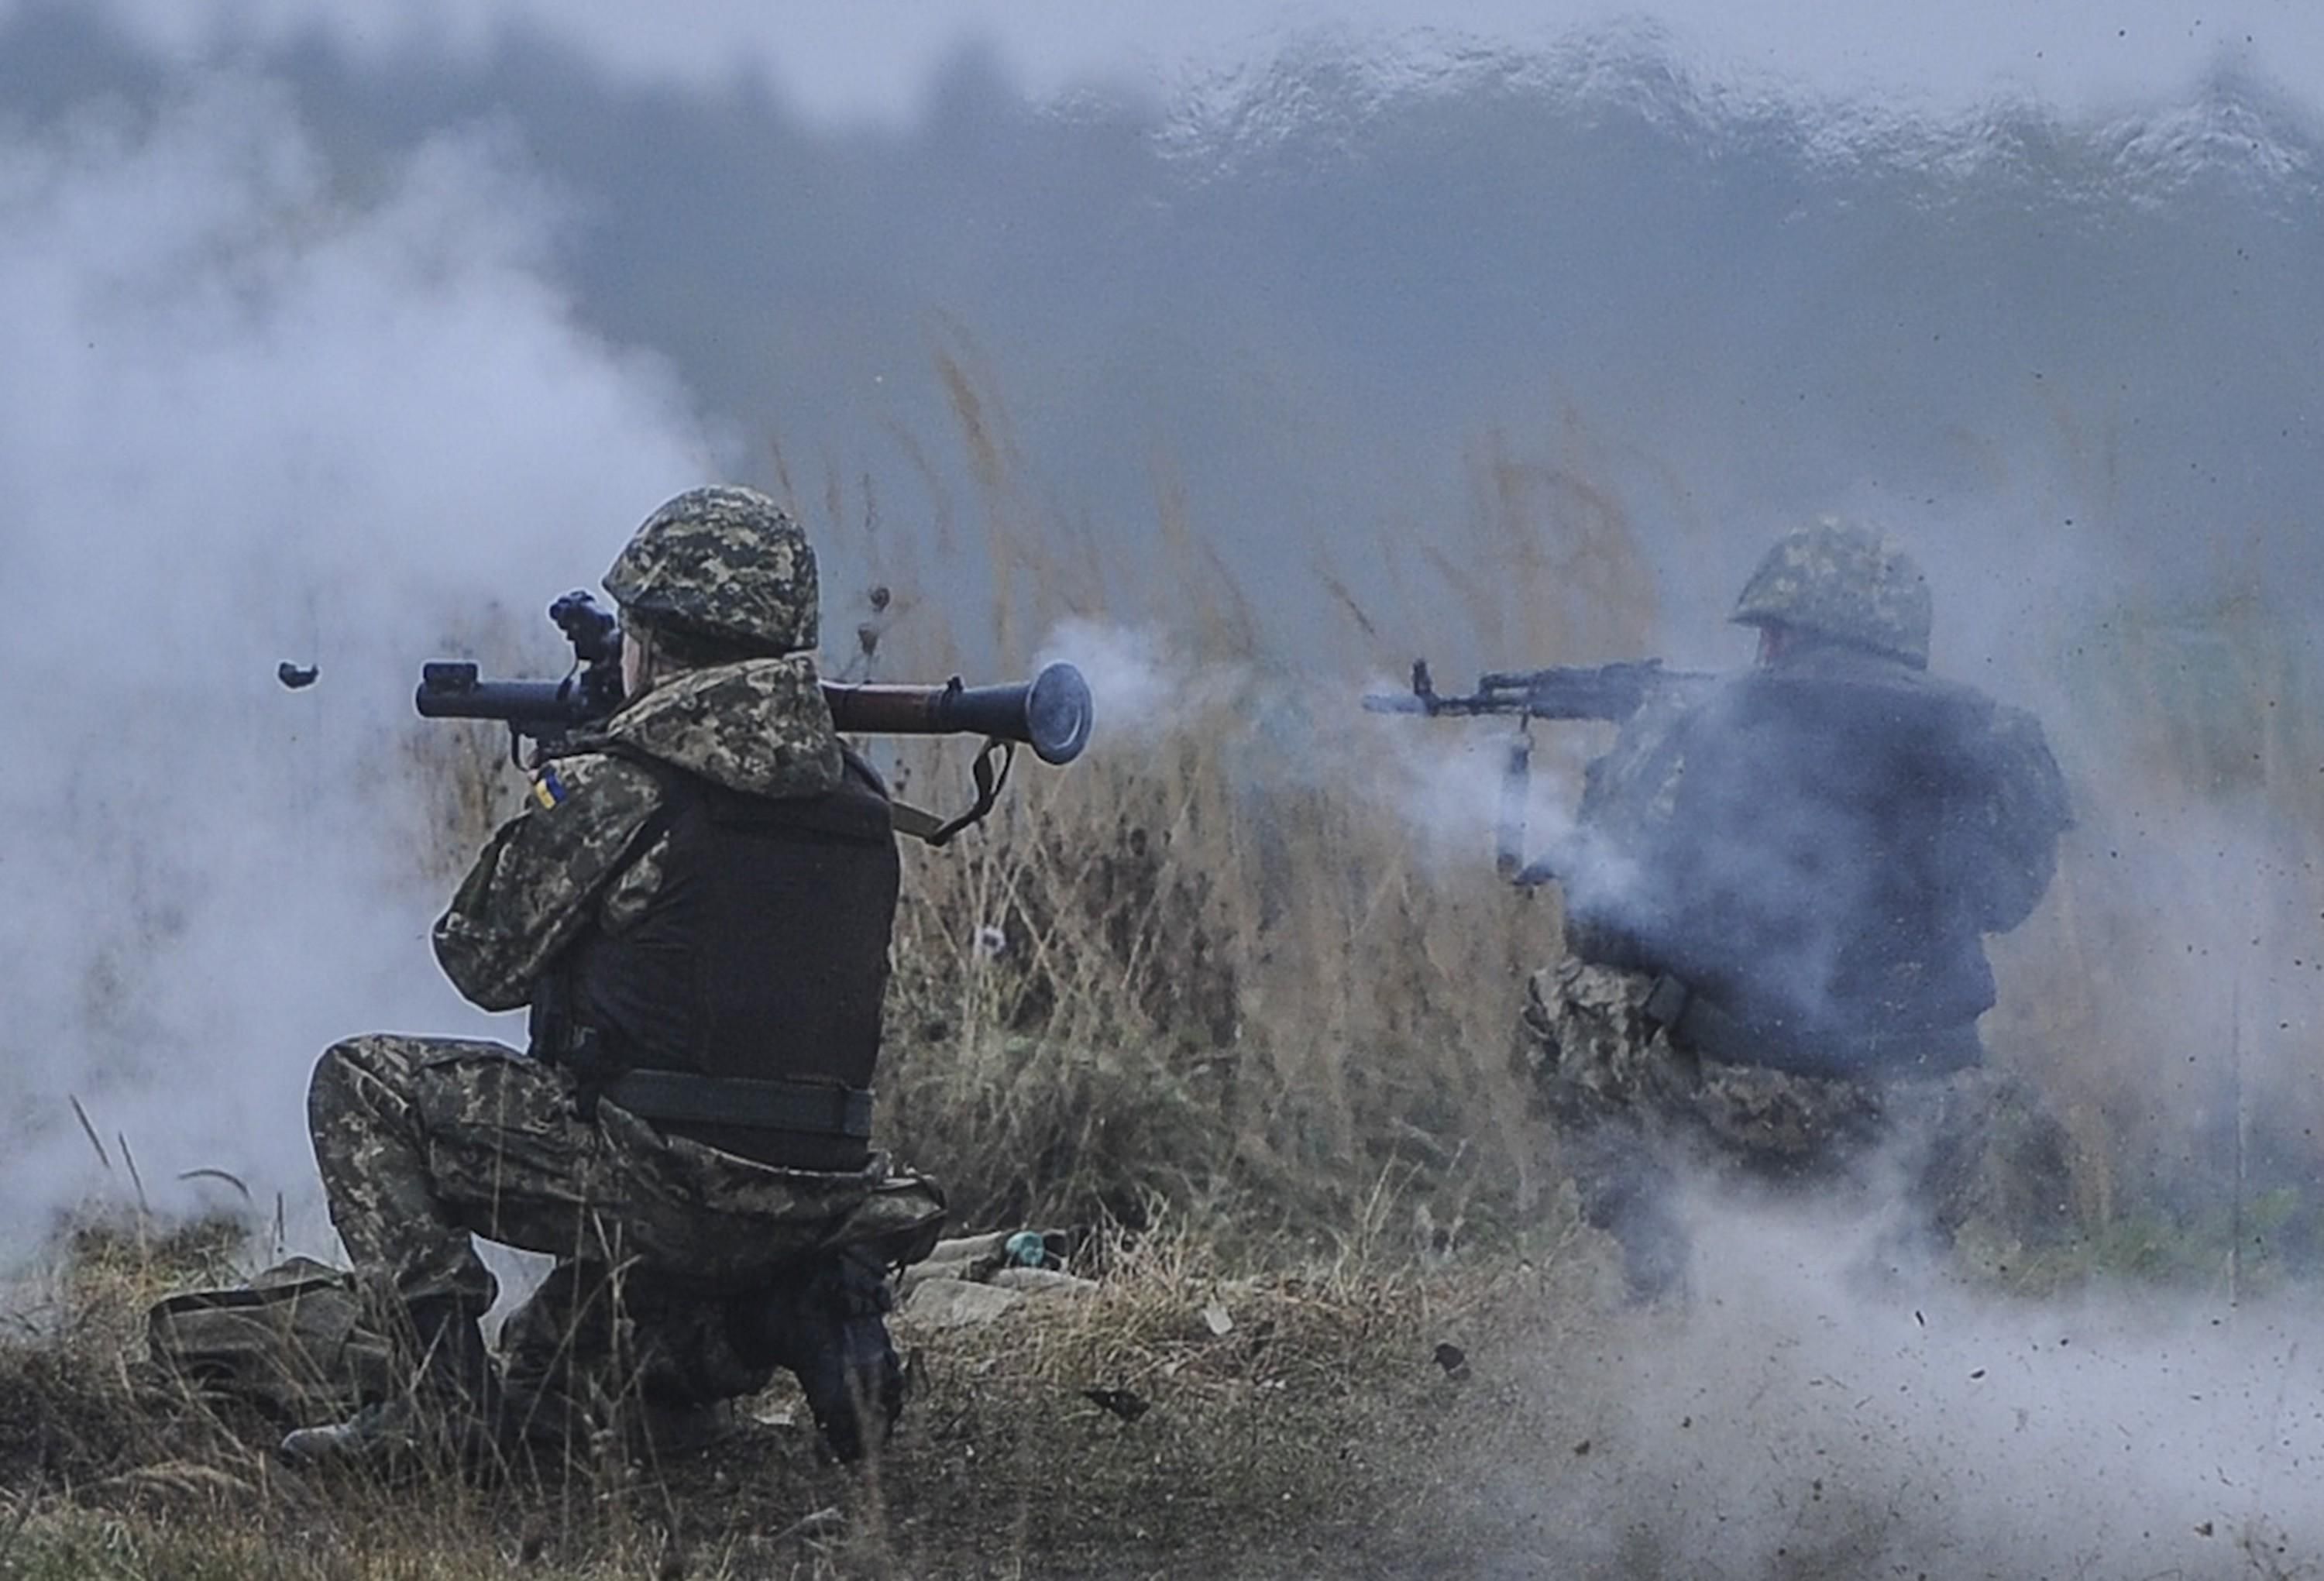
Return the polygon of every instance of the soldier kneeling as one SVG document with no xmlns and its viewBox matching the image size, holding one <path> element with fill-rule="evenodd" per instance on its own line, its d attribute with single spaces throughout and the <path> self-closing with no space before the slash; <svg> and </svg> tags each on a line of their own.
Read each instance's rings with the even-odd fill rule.
<svg viewBox="0 0 2324 1581">
<path fill-rule="evenodd" d="M 295 1462 L 387 1462 L 429 1444 L 469 1455 L 571 1426 L 566 1407 L 634 1389 L 645 1406 L 687 1408 L 761 1387 L 778 1365 L 796 1372 L 831 1452 L 852 1461 L 886 1434 L 901 1407 L 901 1377 L 884 1325 L 886 1269 L 925 1255 L 943 1223 L 943 1200 L 927 1180 L 894 1174 L 870 1145 L 872 1092 L 899 871 L 890 801 L 871 768 L 842 746 L 816 678 L 817 585 L 812 548 L 775 502 L 749 490 L 714 487 L 679 495 L 646 520 L 604 578 L 624 613 L 623 707 L 538 768 L 528 805 L 488 843 L 434 930 L 438 961 L 464 996 L 490 1011 L 530 1007 L 530 1047 L 387 1035 L 351 1038 L 323 1054 L 309 1089 L 310 1127 L 331 1215 L 365 1291 L 410 1347 L 413 1387 L 340 1423 L 291 1432 L 281 1450 Z M 498 1376 L 477 1325 L 497 1291 L 472 1236 L 557 1256 L 558 1268 L 509 1325 L 509 1377 Z"/>
<path fill-rule="evenodd" d="M 1688 1251 L 1671 1199 L 1675 1170 L 1695 1160 L 1783 1183 L 1831 1178 L 1880 1153 L 1899 1156 L 1923 1227 L 1943 1239 L 1963 1221 L 1997 1093 L 1976 1024 L 1996 997 L 1982 937 L 2023 923 L 2048 886 L 2068 812 L 2062 779 L 2034 716 L 1928 674 L 1932 602 L 1920 570 L 1894 541 L 1868 529 L 1825 519 L 1779 540 L 1748 583 L 1732 619 L 1760 631 L 1755 667 L 1657 690 L 1587 771 L 1577 839 L 1556 869 L 1566 899 L 1569 959 L 1534 980 L 1526 1021 L 1541 1096 L 1558 1129 L 1589 1219 L 1618 1239 L 1632 1294 L 1648 1300 L 1678 1285 Z"/>
</svg>

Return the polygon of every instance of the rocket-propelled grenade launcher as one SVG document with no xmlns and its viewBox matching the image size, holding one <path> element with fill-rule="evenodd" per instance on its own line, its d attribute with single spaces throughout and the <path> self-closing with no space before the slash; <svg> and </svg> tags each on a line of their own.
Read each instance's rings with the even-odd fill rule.
<svg viewBox="0 0 2324 1581">
<path fill-rule="evenodd" d="M 991 811 L 1018 744 L 1028 745 L 1043 762 L 1065 766 L 1081 756 L 1094 722 L 1092 696 L 1082 674 L 1071 664 L 1053 663 L 1026 682 L 970 687 L 956 677 L 940 685 L 821 684 L 837 730 L 849 734 L 972 734 L 986 738 L 974 768 L 978 802 L 968 813 L 945 823 L 899 805 L 899 826 L 939 845 Z M 473 661 L 434 661 L 425 664 L 414 703 L 422 717 L 497 721 L 509 726 L 513 756 L 526 740 L 535 744 L 535 758 L 554 754 L 572 736 L 599 726 L 623 704 L 618 620 L 584 591 L 555 600 L 548 612 L 573 647 L 576 666 L 563 680 L 485 680 Z"/>
</svg>

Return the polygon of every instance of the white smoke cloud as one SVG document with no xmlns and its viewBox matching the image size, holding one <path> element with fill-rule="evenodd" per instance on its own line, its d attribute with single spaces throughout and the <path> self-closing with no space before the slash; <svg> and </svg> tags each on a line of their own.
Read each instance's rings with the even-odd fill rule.
<svg viewBox="0 0 2324 1581">
<path fill-rule="evenodd" d="M 1554 878 L 1571 895 L 1579 885 L 1600 906 L 1618 905 L 1637 883 L 1637 865 L 1579 824 L 1575 815 L 1584 765 L 1610 740 L 1611 726 L 1586 722 L 1543 721 L 1522 727 L 1512 716 L 1425 719 L 1418 715 L 1387 713 L 1363 718 L 1335 740 L 1341 781 L 1398 818 L 1410 836 L 1413 859 L 1438 872 L 1489 865 L 1506 854 Z M 1409 692 L 1408 683 L 1375 676 L 1362 688 L 1366 696 L 1399 697 Z"/>
<path fill-rule="evenodd" d="M 487 136 L 434 142 L 359 194 L 341 184 L 267 83 L 227 77 L 189 88 L 151 118 L 88 112 L 52 134 L 0 142 L 0 576 L 11 610 L 0 630 L 0 870 L 10 903 L 0 926 L 0 1086 L 11 1144 L 0 1163 L 0 1253 L 20 1252 L 56 1212 L 93 1189 L 127 1193 L 120 1158 L 108 1177 L 69 1108 L 78 1095 L 112 1154 L 124 1137 L 157 1204 L 184 1200 L 170 1182 L 189 1168 L 231 1171 L 258 1196 L 315 1200 L 302 1106 L 306 1068 L 328 1040 L 360 1030 L 479 1031 L 435 970 L 425 934 L 443 896 L 423 878 L 427 789 L 410 748 L 422 728 L 410 715 L 416 666 L 456 631 L 478 631 L 489 600 L 522 609 L 597 575 L 635 519 L 706 467 L 686 400 L 658 367 L 582 334 L 541 266 L 558 211 Z M 315 686 L 286 694 L 273 676 L 279 659 L 320 665 Z"/>
<path fill-rule="evenodd" d="M 1194 660 L 1176 649 L 1161 631 L 1075 617 L 1059 622 L 1039 647 L 1035 669 L 1054 663 L 1071 663 L 1080 671 L 1091 690 L 1093 721 L 1091 751 L 1114 751 L 1151 743 L 1187 727 L 1205 711 L 1233 696 L 1248 678 L 1235 666 Z"/>
</svg>

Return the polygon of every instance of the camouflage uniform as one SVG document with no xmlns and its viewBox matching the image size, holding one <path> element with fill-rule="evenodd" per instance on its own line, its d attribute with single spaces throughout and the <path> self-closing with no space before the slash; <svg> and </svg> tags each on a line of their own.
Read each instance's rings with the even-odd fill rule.
<svg viewBox="0 0 2324 1581">
<path fill-rule="evenodd" d="M 569 1073 L 491 1042 L 374 1035 L 348 1039 L 326 1052 L 310 1088 L 310 1124 L 333 1218 L 358 1273 L 384 1303 L 407 1305 L 440 1298 L 475 1312 L 492 1304 L 496 1283 L 474 1250 L 472 1235 L 596 1269 L 636 1265 L 721 1291 L 760 1288 L 808 1255 L 862 1245 L 883 1261 L 915 1261 L 941 1225 L 942 1201 L 925 1180 L 891 1174 L 882 1158 L 858 1173 L 786 1170 L 736 1156 L 659 1129 L 608 1101 L 582 1117 Z M 546 1306 L 518 1324 L 555 1335 L 565 1326 L 554 1305 L 574 1292 L 549 1287 Z"/>
<path fill-rule="evenodd" d="M 366 1035 L 334 1045 L 318 1064 L 309 1094 L 310 1129 L 333 1218 L 363 1283 L 390 1310 L 480 1314 L 496 1295 L 472 1235 L 558 1257 L 560 1267 L 508 1326 L 512 1378 L 534 1391 L 565 1386 L 617 1347 L 656 1357 L 678 1402 L 707 1401 L 760 1387 L 783 1353 L 777 1335 L 761 1346 L 725 1311 L 847 1250 L 872 1267 L 923 1256 L 942 1226 L 943 1199 L 926 1179 L 891 1175 L 881 1154 L 853 1172 L 777 1167 L 673 1132 L 579 1089 L 570 1070 L 488 1042 Z M 618 938 L 658 896 L 670 844 L 660 764 L 752 798 L 809 798 L 836 788 L 848 770 L 808 653 L 792 651 L 679 672 L 616 713 L 598 734 L 540 767 L 524 810 L 497 832 L 457 890 L 433 935 L 439 963 L 465 997 L 491 1011 L 523 1007 L 585 932 Z M 768 501 L 741 490 L 708 490 L 680 497 L 648 521 L 606 577 L 609 592 L 670 632 L 787 650 L 816 641 L 814 560 L 804 541 Z M 617 1337 L 604 1295 L 617 1278 L 632 1287 Z"/>
<path fill-rule="evenodd" d="M 1683 1283 L 1687 1243 L 1671 1200 L 1680 1170 L 1779 1189 L 1838 1186 L 1881 1158 L 1902 1172 L 1926 1229 L 1947 1239 L 1976 1206 L 1987 1132 L 2004 1089 L 2004 1078 L 1980 1066 L 1920 1077 L 1821 1076 L 1705 1058 L 1676 1040 L 1645 1010 L 1656 975 L 1569 958 L 1531 978 L 1523 1018 L 1526 1056 L 1543 1109 L 1559 1130 L 1563 1165 L 1574 1178 L 1584 1219 L 1617 1236 L 1633 1294 L 1652 1298 Z"/>
<path fill-rule="evenodd" d="M 2063 783 L 2033 717 L 1920 675 L 1927 661 L 1931 602 L 1917 571 L 1890 539 L 1827 521 L 1784 538 L 1745 588 L 1736 620 L 1786 626 L 1808 646 L 1743 676 L 1674 685 L 1653 695 L 1589 770 L 1566 889 L 1569 958 L 1531 979 L 1524 1021 L 1526 1057 L 1591 1221 L 1618 1236 L 1634 1294 L 1651 1297 L 1682 1279 L 1686 1248 L 1669 1199 L 1681 1167 L 1784 1187 L 1843 1181 L 1881 1160 L 1903 1171 L 1925 1229 L 1947 1238 L 1971 1211 L 2002 1078 L 1984 1069 L 1973 1024 L 1992 996 L 1978 935 L 2020 924 L 2046 887 L 2066 814 Z M 1867 845 L 1885 781 L 1835 787 L 1784 775 L 1789 742 L 1738 748 L 1771 711 L 1750 701 L 1773 684 L 1811 697 L 1854 688 L 1897 712 L 1883 718 L 1899 747 L 1961 761 L 1960 784 L 1914 849 L 1870 850 L 1869 875 L 1848 872 L 1849 840 Z M 1818 804 L 1824 793 L 1869 805 L 1862 824 Z M 1940 748 L 1895 720 L 1941 722 Z M 1850 758 L 1877 758 L 1889 746 L 1877 731 Z"/>
</svg>

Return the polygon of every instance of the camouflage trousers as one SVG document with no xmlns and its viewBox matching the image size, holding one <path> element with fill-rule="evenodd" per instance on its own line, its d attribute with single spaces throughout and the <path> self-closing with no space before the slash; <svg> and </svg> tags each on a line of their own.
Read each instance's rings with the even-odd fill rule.
<svg viewBox="0 0 2324 1581">
<path fill-rule="evenodd" d="M 1672 1200 L 1680 1171 L 1692 1171 L 1727 1182 L 1824 1190 L 1868 1187 L 1882 1165 L 1899 1175 L 1918 1231 L 1947 1242 L 1972 1208 L 2000 1080 L 1981 1066 L 1941 1075 L 1882 1079 L 1819 1077 L 1703 1059 L 1679 1044 L 1645 1010 L 1655 980 L 1649 974 L 1568 960 L 1532 979 L 1524 1016 L 1525 1050 L 1541 1107 L 1553 1123 L 1588 1221 L 1617 1237 L 1633 1294 L 1647 1298 L 1674 1288 L 1683 1276 L 1688 1245 Z"/>
<path fill-rule="evenodd" d="M 617 1305 L 633 1349 L 693 1379 L 682 1393 L 715 1399 L 762 1385 L 770 1368 L 724 1353 L 729 1304 L 815 1276 L 836 1255 L 851 1251 L 873 1268 L 923 1257 L 943 1227 L 943 1200 L 930 1181 L 889 1173 L 884 1158 L 849 1173 L 782 1170 L 669 1135 L 609 1102 L 583 1116 L 568 1074 L 489 1042 L 372 1035 L 336 1043 L 318 1062 L 309 1094 L 309 1127 L 331 1216 L 366 1293 L 389 1311 L 439 1301 L 479 1314 L 494 1301 L 497 1282 L 475 1253 L 474 1236 L 557 1257 L 559 1265 L 504 1330 L 512 1355 L 572 1356 L 613 1347 Z"/>
</svg>

